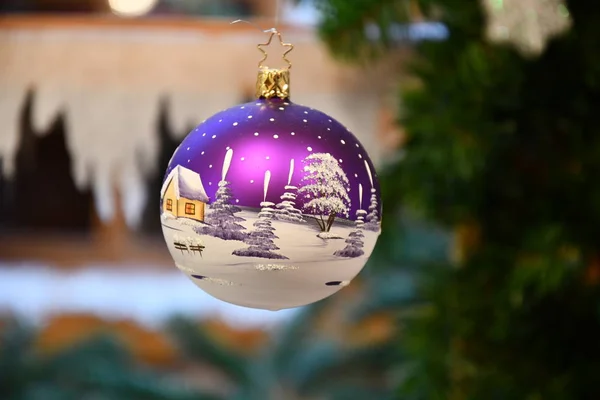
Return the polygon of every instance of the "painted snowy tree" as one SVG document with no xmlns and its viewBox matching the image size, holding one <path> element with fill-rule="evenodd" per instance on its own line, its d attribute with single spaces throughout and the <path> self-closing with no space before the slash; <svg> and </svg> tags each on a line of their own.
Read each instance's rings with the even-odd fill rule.
<svg viewBox="0 0 600 400">
<path fill-rule="evenodd" d="M 364 227 L 364 223 L 365 217 L 367 214 L 368 213 L 364 210 L 362 209 L 358 209 L 356 213 L 357 216 L 356 227 L 361 229 Z"/>
<path fill-rule="evenodd" d="M 306 213 L 313 215 L 315 220 L 322 232 L 329 232 L 336 216 L 342 215 L 348 218 L 350 203 L 350 199 L 348 195 L 349 187 L 349 180 L 336 159 L 331 155 L 327 153 L 315 153 L 308 156 L 303 160 L 305 176 L 301 179 L 301 186 L 298 192 L 300 193 L 304 200 L 303 209 Z"/>
<path fill-rule="evenodd" d="M 293 176 L 294 166 L 294 159 L 290 159 L 290 169 L 287 184 L 284 188 L 285 190 L 284 194 L 280 197 L 282 201 L 276 205 L 277 210 L 274 216 L 279 220 L 291 222 L 304 222 L 301 210 L 296 208 L 297 187 L 291 185 L 291 180 Z"/>
<path fill-rule="evenodd" d="M 364 226 L 364 229 L 371 231 L 375 231 L 376 232 L 380 230 L 379 217 L 377 209 L 378 209 L 378 205 L 377 198 L 375 193 L 375 189 L 371 189 L 372 194 L 371 197 L 371 203 L 369 207 L 369 212 L 366 217 L 367 222 Z"/>
<path fill-rule="evenodd" d="M 230 182 L 226 181 L 226 176 L 230 166 L 233 155 L 233 149 L 228 149 L 225 156 L 222 171 L 222 179 L 218 184 L 218 189 L 215 195 L 215 201 L 210 206 L 210 211 L 205 218 L 208 225 L 196 228 L 197 233 L 213 236 L 225 240 L 238 240 L 243 241 L 247 236 L 245 228 L 238 223 L 246 220 L 234 214 L 241 211 L 240 208 L 232 204 L 232 192 L 230 186 Z"/>
<path fill-rule="evenodd" d="M 377 200 L 376 191 L 373 184 L 373 179 L 372 175 L 371 170 L 368 164 L 365 159 L 364 163 L 371 183 L 371 193 L 370 204 L 368 208 L 369 212 L 366 217 L 367 222 L 364 226 L 364 229 L 369 231 L 380 232 L 380 222 L 378 208 L 379 210 L 379 204 Z"/>
<path fill-rule="evenodd" d="M 363 240 L 364 236 L 362 229 L 364 225 L 364 216 L 367 212 L 362 209 L 362 199 L 363 191 L 362 184 L 359 184 L 359 209 L 356 213 L 357 217 L 355 224 L 355 231 L 351 232 L 345 242 L 347 244 L 345 248 L 334 252 L 334 256 L 347 257 L 358 257 L 364 254 L 363 248 L 364 244 Z"/>
<path fill-rule="evenodd" d="M 237 249 L 232 252 L 233 255 L 251 257 L 257 257 L 273 259 L 287 259 L 289 258 L 272 251 L 280 249 L 275 245 L 273 240 L 278 238 L 274 233 L 275 229 L 272 226 L 272 219 L 275 210 L 272 207 L 274 203 L 266 201 L 266 197 L 271 174 L 266 170 L 264 182 L 264 193 L 263 200 L 260 204 L 262 208 L 258 215 L 258 219 L 252 225 L 256 228 L 248 234 L 244 241 L 250 247 L 243 249 Z"/>
<path fill-rule="evenodd" d="M 365 214 L 366 215 L 368 215 L 366 211 L 362 209 L 362 205 L 363 189 L 362 184 L 359 184 L 359 208 L 356 212 L 357 219 L 355 223 L 356 228 L 358 229 L 362 229 L 364 225 Z"/>
</svg>

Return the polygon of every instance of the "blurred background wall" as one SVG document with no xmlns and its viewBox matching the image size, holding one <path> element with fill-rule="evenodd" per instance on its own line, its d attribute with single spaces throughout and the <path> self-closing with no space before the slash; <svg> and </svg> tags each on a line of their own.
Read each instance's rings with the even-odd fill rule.
<svg viewBox="0 0 600 400">
<path fill-rule="evenodd" d="M 376 164 L 383 165 L 403 139 L 395 124 L 395 86 L 382 77 L 410 56 L 407 48 L 391 61 L 358 67 L 334 61 L 314 30 L 320 16 L 313 3 L 259 0 L 196 1 L 166 0 L 5 0 L 0 5 L 0 191 L 0 311 L 5 321 L 5 347 L 15 350 L 4 371 L 8 381 L 40 399 L 84 398 L 96 389 L 110 398 L 186 398 L 188 389 L 196 396 L 228 395 L 248 383 L 248 371 L 261 366 L 267 370 L 258 381 L 268 381 L 277 352 L 300 351 L 296 341 L 303 325 L 303 309 L 275 313 L 244 309 L 220 302 L 202 293 L 174 268 L 161 235 L 158 214 L 158 195 L 165 168 L 176 146 L 195 125 L 216 112 L 252 98 L 259 54 L 255 46 L 266 38 L 253 24 L 229 24 L 240 17 L 266 30 L 277 22 L 287 41 L 293 42 L 292 100 L 321 110 L 342 121 L 361 140 Z M 383 341 L 392 334 L 392 320 L 384 315 L 369 316 L 359 330 L 342 329 L 344 316 L 334 305 L 313 331 L 324 337 L 321 349 Z M 135 363 L 160 369 L 160 377 L 175 375 L 185 390 L 174 391 L 150 377 L 138 378 L 120 357 L 122 345 Z M 336 300 L 346 305 L 360 300 L 358 281 Z M 307 364 L 292 367 L 310 387 L 312 358 Z M 63 389 L 54 375 L 63 371 L 78 389 Z M 20 370 L 14 366 L 33 351 L 38 361 Z M 296 395 L 274 386 L 274 399 L 292 398 Z M 120 367 L 127 379 L 108 390 Z M 385 390 L 385 377 L 374 376 L 374 385 Z M 87 365 L 91 372 L 72 370 L 74 364 Z M 108 342 L 96 337 L 99 333 L 108 333 Z M 286 337 L 275 345 L 275 332 Z M 252 399 L 250 392 L 240 398 Z"/>
</svg>

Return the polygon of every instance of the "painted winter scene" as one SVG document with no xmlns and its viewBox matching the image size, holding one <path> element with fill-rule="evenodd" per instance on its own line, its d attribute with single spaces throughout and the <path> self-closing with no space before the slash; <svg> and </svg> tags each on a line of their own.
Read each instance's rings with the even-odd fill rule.
<svg viewBox="0 0 600 400">
<path fill-rule="evenodd" d="M 374 248 L 380 232 L 380 216 L 381 210 L 376 177 L 364 151 L 357 142 L 353 153 L 359 150 L 360 155 L 350 169 L 330 152 L 321 152 L 308 146 L 303 146 L 303 153 L 277 150 L 263 145 L 253 147 L 242 140 L 232 146 L 205 145 L 199 130 L 186 138 L 172 159 L 161 192 L 161 218 L 165 239 L 177 267 L 204 291 L 221 300 L 246 307 L 276 310 L 304 305 L 328 297 L 347 284 L 360 272 Z M 258 137 L 261 133 L 255 132 L 248 136 Z M 197 145 L 204 151 L 191 150 Z M 331 141 L 324 148 L 331 148 Z"/>
</svg>

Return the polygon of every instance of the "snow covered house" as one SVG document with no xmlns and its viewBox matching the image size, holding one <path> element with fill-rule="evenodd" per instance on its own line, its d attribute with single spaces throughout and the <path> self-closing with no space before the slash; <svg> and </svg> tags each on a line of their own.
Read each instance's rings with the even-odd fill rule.
<svg viewBox="0 0 600 400">
<path fill-rule="evenodd" d="M 161 191 L 162 207 L 162 211 L 170 213 L 176 217 L 183 217 L 193 219 L 199 221 L 204 221 L 205 207 L 209 200 L 204 188 L 199 174 L 178 164 L 169 174 L 165 180 Z"/>
</svg>

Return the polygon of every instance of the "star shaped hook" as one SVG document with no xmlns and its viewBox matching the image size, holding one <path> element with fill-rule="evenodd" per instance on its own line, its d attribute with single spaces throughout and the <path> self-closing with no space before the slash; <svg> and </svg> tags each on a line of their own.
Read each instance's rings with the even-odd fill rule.
<svg viewBox="0 0 600 400">
<path fill-rule="evenodd" d="M 269 32 L 271 33 L 267 42 L 262 44 L 257 45 L 258 50 L 262 52 L 265 55 L 259 63 L 259 68 L 264 68 L 263 64 L 266 60 L 269 54 L 262 48 L 270 45 L 272 41 L 274 36 L 277 35 L 281 46 L 288 48 L 283 54 L 282 58 L 287 64 L 287 69 L 291 68 L 292 64 L 286 56 L 293 50 L 294 46 L 290 43 L 285 43 L 282 38 L 281 33 L 274 28 L 264 32 Z"/>
</svg>

